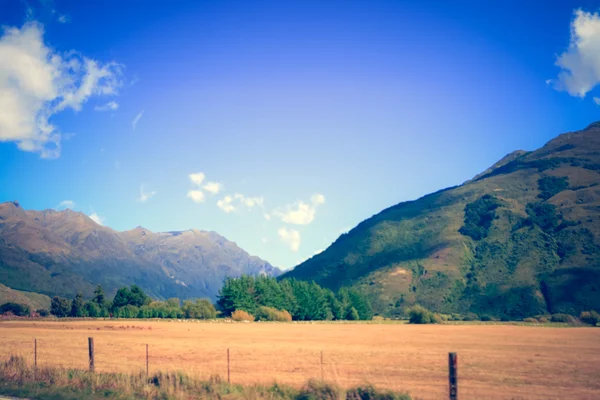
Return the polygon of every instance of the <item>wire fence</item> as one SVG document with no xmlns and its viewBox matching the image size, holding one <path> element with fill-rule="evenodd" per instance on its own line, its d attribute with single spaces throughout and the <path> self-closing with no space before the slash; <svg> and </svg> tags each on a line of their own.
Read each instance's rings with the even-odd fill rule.
<svg viewBox="0 0 600 400">
<path fill-rule="evenodd" d="M 233 346 L 219 348 L 204 346 L 201 339 L 191 345 L 189 340 L 179 344 L 177 338 L 172 338 L 170 342 L 150 343 L 139 339 L 128 341 L 126 345 L 118 337 L 84 337 L 79 333 L 70 338 L 41 336 L 30 338 L 0 339 L 0 357 L 21 356 L 29 363 L 38 367 L 54 367 L 102 372 L 144 373 L 172 372 L 179 371 L 200 379 L 208 379 L 215 376 L 235 384 L 280 383 L 300 386 L 312 379 L 327 381 L 345 387 L 370 384 L 378 387 L 396 390 L 406 390 L 403 380 L 398 380 L 398 369 L 402 369 L 407 377 L 419 373 L 411 370 L 410 364 L 394 366 L 384 362 L 381 354 L 365 354 L 360 357 L 323 350 L 314 351 L 301 348 L 285 349 L 275 348 L 271 351 L 263 348 L 256 349 L 246 346 L 239 347 Z M 429 365 L 426 383 L 428 390 L 441 394 L 448 392 L 448 359 L 441 356 L 438 365 Z"/>
<path fill-rule="evenodd" d="M 131 321 L 123 320 L 33 321 L 0 322 L 0 360 L 14 355 L 23 357 L 30 365 L 86 370 L 90 368 L 89 337 L 93 338 L 94 372 L 148 373 L 181 372 L 204 381 L 216 376 L 235 384 L 270 384 L 274 382 L 302 387 L 309 379 L 323 380 L 345 388 L 368 384 L 384 389 L 409 392 L 420 399 L 449 399 L 451 378 L 456 379 L 461 399 L 494 399 L 517 398 L 539 399 L 562 398 L 585 399 L 600 398 L 600 382 L 597 378 L 600 353 L 599 330 L 592 328 L 543 328 L 508 326 L 412 326 L 408 325 L 235 323 Z M 449 352 L 455 352 L 459 355 L 458 374 L 451 374 Z"/>
</svg>

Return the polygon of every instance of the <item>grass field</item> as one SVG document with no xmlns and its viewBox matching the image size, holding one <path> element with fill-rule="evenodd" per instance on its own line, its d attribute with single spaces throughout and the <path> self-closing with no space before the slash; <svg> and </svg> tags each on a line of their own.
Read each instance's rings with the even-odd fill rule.
<svg viewBox="0 0 600 400">
<path fill-rule="evenodd" d="M 600 399 L 600 328 L 567 328 L 497 325 L 338 324 L 332 323 L 302 324 L 195 322 L 85 320 L 81 321 L 0 321 L 0 357 L 17 354 L 33 361 L 33 337 L 38 339 L 38 365 L 87 368 L 87 337 L 95 338 L 96 369 L 103 372 L 138 372 L 145 369 L 145 345 L 149 343 L 150 371 L 182 370 L 193 376 L 206 377 L 215 374 L 227 377 L 226 349 L 231 348 L 231 382 L 245 384 L 278 382 L 301 386 L 308 379 L 321 377 L 320 355 L 322 350 L 324 379 L 344 387 L 367 383 L 384 388 L 409 391 L 416 399 L 447 399 L 447 352 L 457 352 L 459 360 L 459 394 L 461 399 Z"/>
</svg>

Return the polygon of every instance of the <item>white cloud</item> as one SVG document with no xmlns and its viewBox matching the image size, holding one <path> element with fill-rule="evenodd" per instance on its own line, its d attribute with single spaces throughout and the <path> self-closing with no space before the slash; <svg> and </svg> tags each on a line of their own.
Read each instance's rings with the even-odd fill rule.
<svg viewBox="0 0 600 400">
<path fill-rule="evenodd" d="M 561 68 L 557 79 L 551 82 L 555 89 L 568 92 L 571 96 L 577 96 L 582 98 L 600 82 L 600 16 L 597 12 L 593 13 L 585 12 L 580 9 L 574 11 L 574 17 L 571 23 L 571 34 L 569 47 L 557 59 L 555 65 Z"/>
<path fill-rule="evenodd" d="M 64 24 L 70 21 L 69 17 L 66 15 L 60 15 L 57 20 L 59 22 Z"/>
<path fill-rule="evenodd" d="M 85 57 L 74 51 L 62 54 L 46 46 L 43 39 L 43 26 L 35 22 L 27 22 L 22 28 L 8 27 L 4 29 L 0 38 L 0 111 L 0 141 L 9 141 L 16 142 L 20 150 L 40 153 L 43 158 L 57 158 L 60 154 L 61 135 L 58 128 L 48 121 L 55 114 L 69 107 L 78 112 L 90 97 L 101 95 L 116 95 L 121 83 L 122 66 L 114 62 L 102 63 Z"/>
<path fill-rule="evenodd" d="M 228 195 L 222 199 L 217 202 L 217 206 L 225 212 L 228 213 L 236 211 L 241 207 L 245 207 L 250 210 L 255 207 L 263 207 L 264 199 L 263 197 L 248 197 L 243 195 L 239 193 L 237 193 L 232 196 Z"/>
<path fill-rule="evenodd" d="M 141 185 L 140 188 L 140 196 L 139 201 L 141 202 L 145 202 L 155 195 L 156 193 L 156 191 L 148 192 L 144 192 L 144 185 Z"/>
<path fill-rule="evenodd" d="M 133 120 L 132 123 L 132 129 L 135 130 L 137 125 L 139 121 L 142 118 L 144 111 L 143 109 L 141 112 L 139 112 Z"/>
<path fill-rule="evenodd" d="M 75 207 L 75 202 L 71 200 L 63 200 L 65 201 L 61 201 L 55 208 L 57 210 L 71 209 L 72 211 Z"/>
<path fill-rule="evenodd" d="M 600 98 L 596 97 L 594 97 L 593 100 L 597 105 L 600 105 Z"/>
<path fill-rule="evenodd" d="M 189 174 L 189 179 L 196 185 L 200 186 L 204 180 L 205 178 L 205 174 L 201 172 L 197 172 L 199 173 L 195 173 Z"/>
<path fill-rule="evenodd" d="M 217 206 L 226 213 L 229 213 L 234 211 L 237 209 L 232 204 L 234 200 L 230 195 L 226 196 L 222 199 L 217 202 Z"/>
<path fill-rule="evenodd" d="M 282 242 L 289 246 L 290 250 L 294 252 L 298 252 L 301 242 L 301 240 L 299 232 L 293 229 L 281 228 L 278 231 L 279 238 Z"/>
<path fill-rule="evenodd" d="M 192 190 L 188 191 L 187 196 L 189 198 L 194 202 L 199 204 L 200 203 L 204 202 L 205 197 L 204 193 L 200 190 Z"/>
<path fill-rule="evenodd" d="M 105 218 L 100 216 L 96 213 L 95 212 L 89 215 L 90 220 L 91 219 L 97 224 L 103 226 L 104 224 Z"/>
<path fill-rule="evenodd" d="M 256 206 L 261 207 L 262 207 L 264 202 L 264 198 L 262 197 L 247 197 L 241 194 L 237 193 L 233 196 L 237 200 L 243 205 L 250 209 Z"/>
<path fill-rule="evenodd" d="M 317 207 L 325 203 L 325 197 L 321 194 L 316 194 L 311 197 L 311 202 L 307 203 L 300 201 L 282 208 L 276 209 L 272 214 L 276 217 L 280 218 L 283 222 L 299 225 L 306 225 L 311 223 L 315 218 Z"/>
<path fill-rule="evenodd" d="M 266 237 L 262 237 L 261 240 L 263 244 L 267 244 L 269 241 Z"/>
<path fill-rule="evenodd" d="M 207 182 L 203 187 L 203 189 L 210 193 L 212 195 L 216 195 L 222 191 L 224 186 L 220 183 L 216 182 Z"/>
<path fill-rule="evenodd" d="M 118 109 L 119 105 L 116 101 L 111 101 L 107 103 L 106 104 L 94 107 L 94 110 L 97 111 L 113 111 Z"/>
</svg>

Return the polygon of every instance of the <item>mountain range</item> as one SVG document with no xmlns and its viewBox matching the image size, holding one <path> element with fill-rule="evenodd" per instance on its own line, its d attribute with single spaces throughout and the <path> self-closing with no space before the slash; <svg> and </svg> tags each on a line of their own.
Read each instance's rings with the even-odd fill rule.
<svg viewBox="0 0 600 400">
<path fill-rule="evenodd" d="M 376 313 L 393 316 L 405 312 L 406 308 L 417 303 L 434 310 L 447 313 L 470 313 L 511 318 L 562 312 L 571 313 L 600 308 L 600 121 L 580 131 L 562 134 L 535 151 L 517 151 L 509 154 L 485 171 L 461 185 L 427 195 L 417 200 L 400 203 L 380 212 L 341 236 L 327 249 L 304 262 L 282 276 L 314 281 L 332 289 L 350 285 L 367 291 Z"/>
<path fill-rule="evenodd" d="M 156 233 L 140 227 L 124 232 L 118 232 L 96 223 L 85 214 L 68 209 L 63 211 L 48 210 L 40 211 L 25 210 L 15 201 L 0 203 L 0 283 L 17 290 L 70 297 L 81 291 L 86 296 L 91 296 L 96 285 L 102 285 L 108 294 L 114 293 L 119 287 L 136 284 L 155 298 L 197 298 L 206 297 L 214 301 L 225 277 L 230 276 L 266 274 L 276 277 L 281 271 L 258 257 L 251 256 L 241 248 L 216 233 L 196 230 Z"/>
<path fill-rule="evenodd" d="M 355 287 L 367 293 L 377 314 L 390 316 L 403 314 L 416 303 L 440 312 L 515 318 L 551 313 L 571 313 L 600 308 L 600 121 L 580 131 L 562 134 L 535 151 L 515 151 L 463 184 L 392 206 L 369 218 L 338 238 L 330 247 L 280 276 L 312 281 L 334 290 L 344 287 Z M 258 257 L 254 257 L 216 233 L 195 230 L 155 233 L 140 227 L 121 233 L 97 224 L 84 214 L 68 210 L 25 211 L 17 202 L 0 203 L 0 283 L 20 292 L 2 291 L 12 298 L 31 297 L 28 292 L 73 297 L 78 291 L 89 297 L 95 286 L 101 284 L 109 294 L 124 285 L 137 284 L 155 298 L 207 297 L 214 300 L 225 277 L 246 274 L 279 276 L 281 271 Z"/>
</svg>

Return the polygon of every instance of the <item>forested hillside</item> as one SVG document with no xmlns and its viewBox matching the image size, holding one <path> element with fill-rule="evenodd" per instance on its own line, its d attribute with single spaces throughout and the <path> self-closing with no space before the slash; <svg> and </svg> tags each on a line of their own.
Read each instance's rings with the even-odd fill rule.
<svg viewBox="0 0 600 400">
<path fill-rule="evenodd" d="M 436 311 L 448 313 L 472 313 L 511 318 L 561 312 L 576 314 L 588 309 L 600 309 L 600 170 L 600 123 L 595 123 L 581 131 L 562 134 L 534 152 L 519 151 L 512 153 L 478 176 L 462 185 L 437 192 L 416 200 L 395 205 L 366 220 L 339 238 L 329 248 L 298 266 L 283 276 L 314 281 L 333 290 L 348 285 L 367 291 L 377 314 L 400 315 L 408 306 L 417 303 Z"/>
</svg>

